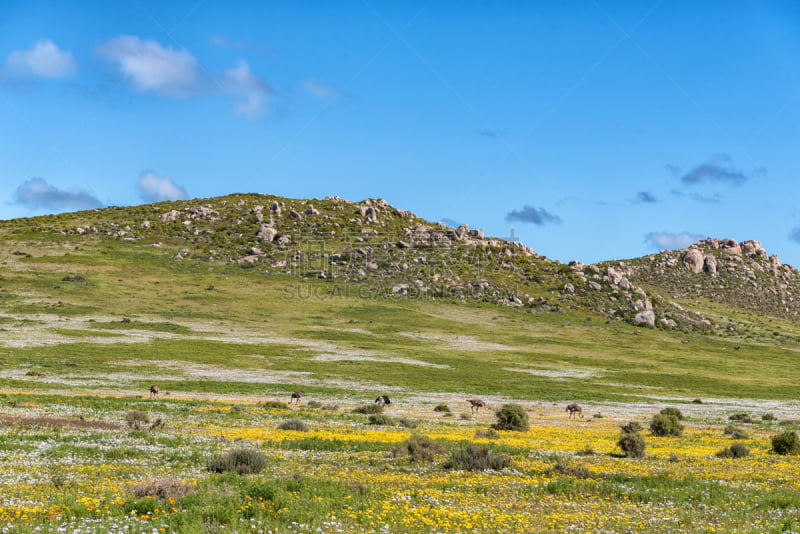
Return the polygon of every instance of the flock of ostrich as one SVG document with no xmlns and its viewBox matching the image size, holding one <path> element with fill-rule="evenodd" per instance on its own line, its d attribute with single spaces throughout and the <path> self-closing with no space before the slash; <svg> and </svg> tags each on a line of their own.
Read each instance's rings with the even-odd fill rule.
<svg viewBox="0 0 800 534">
<path fill-rule="evenodd" d="M 569 417 L 583 417 L 583 411 L 581 406 L 576 403 L 570 403 L 566 408 L 565 412 L 569 412 Z M 471 413 L 477 413 L 482 408 L 486 408 L 486 402 L 480 399 L 469 399 L 465 400 L 470 404 Z M 289 404 L 299 404 L 301 398 L 306 396 L 305 392 L 296 391 L 291 393 Z M 387 395 L 381 395 L 376 398 L 374 402 L 381 405 L 388 405 L 393 404 Z M 157 399 L 160 393 L 160 388 L 156 385 L 150 386 L 150 398 Z"/>
</svg>

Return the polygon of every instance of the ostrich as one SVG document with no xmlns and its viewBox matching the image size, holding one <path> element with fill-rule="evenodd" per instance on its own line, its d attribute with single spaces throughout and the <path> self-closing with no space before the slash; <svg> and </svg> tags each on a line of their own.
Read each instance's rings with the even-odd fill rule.
<svg viewBox="0 0 800 534">
<path fill-rule="evenodd" d="M 150 394 L 151 398 L 158 398 L 160 391 L 159 387 L 156 385 L 152 385 L 150 388 Z"/>
<path fill-rule="evenodd" d="M 582 416 L 583 418 L 582 410 L 581 406 L 576 403 L 571 403 L 566 407 L 566 411 L 570 412 L 569 413 L 569 417 L 573 417 L 577 414 L 579 414 L 581 418 Z"/>
<path fill-rule="evenodd" d="M 305 396 L 305 393 L 301 392 L 293 392 L 291 395 L 290 404 L 295 400 L 296 400 L 298 404 L 300 399 Z"/>
<path fill-rule="evenodd" d="M 382 405 L 386 405 L 391 404 L 391 401 L 389 397 L 385 395 L 380 395 L 382 396 L 377 397 L 375 401 L 375 403 Z"/>
<path fill-rule="evenodd" d="M 482 400 L 478 399 L 469 399 L 467 400 L 471 405 L 471 412 L 477 412 L 482 407 L 486 407 L 486 403 Z"/>
</svg>

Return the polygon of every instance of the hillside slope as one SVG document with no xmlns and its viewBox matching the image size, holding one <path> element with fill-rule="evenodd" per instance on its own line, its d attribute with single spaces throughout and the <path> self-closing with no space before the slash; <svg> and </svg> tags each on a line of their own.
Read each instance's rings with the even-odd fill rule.
<svg viewBox="0 0 800 534">
<path fill-rule="evenodd" d="M 713 278 L 682 269 L 676 254 L 667 252 L 636 260 L 589 265 L 552 261 L 520 243 L 483 235 L 482 230 L 434 224 L 376 198 L 354 203 L 337 197 L 308 201 L 266 195 L 238 194 L 224 197 L 97 210 L 0 222 L 0 233 L 7 242 L 50 235 L 84 244 L 118 242 L 130 244 L 132 251 L 150 246 L 166 261 L 181 269 L 237 267 L 266 275 L 325 280 L 331 292 L 382 298 L 485 302 L 519 308 L 535 313 L 579 309 L 635 324 L 690 330 L 718 328 L 713 319 L 692 311 L 691 301 L 699 294 L 694 288 L 705 288 L 703 295 L 745 310 L 755 301 L 765 302 L 756 312 L 771 315 L 781 299 L 782 317 L 793 318 L 798 284 L 797 270 L 760 258 L 754 264 L 747 252 L 742 266 L 762 281 L 755 285 L 728 282 L 727 247 L 708 255 L 719 258 L 720 267 Z M 769 293 L 776 298 L 754 298 L 755 293 Z M 733 278 L 740 281 L 738 270 Z"/>
</svg>

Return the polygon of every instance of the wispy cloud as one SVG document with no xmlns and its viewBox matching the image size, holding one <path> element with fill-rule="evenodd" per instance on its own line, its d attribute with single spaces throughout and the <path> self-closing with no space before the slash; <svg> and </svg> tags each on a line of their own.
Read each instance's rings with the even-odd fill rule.
<svg viewBox="0 0 800 534">
<path fill-rule="evenodd" d="M 795 242 L 800 243 L 800 225 L 799 225 L 797 226 L 796 226 L 791 230 L 789 234 L 789 238 L 790 240 Z"/>
<path fill-rule="evenodd" d="M 749 178 L 743 172 L 735 168 L 731 164 L 731 158 L 725 154 L 717 154 L 712 156 L 704 163 L 696 166 L 686 173 L 682 175 L 680 179 L 683 184 L 691 185 L 705 183 L 725 183 L 736 186 L 744 184 Z"/>
<path fill-rule="evenodd" d="M 141 198 L 146 202 L 158 202 L 170 200 L 176 200 L 187 199 L 188 195 L 185 188 L 177 184 L 169 177 L 161 177 L 150 171 L 146 171 L 141 175 L 136 184 L 137 189 Z"/>
<path fill-rule="evenodd" d="M 462 224 L 462 223 L 456 220 L 449 218 L 441 218 L 440 220 L 448 226 L 454 228 L 456 228 Z"/>
<path fill-rule="evenodd" d="M 22 183 L 16 190 L 13 197 L 14 203 L 30 208 L 42 208 L 56 210 L 74 210 L 91 209 L 103 207 L 103 203 L 89 193 L 81 190 L 63 190 L 49 184 L 43 178 L 33 177 Z"/>
<path fill-rule="evenodd" d="M 692 193 L 689 197 L 693 200 L 697 202 L 708 204 L 719 204 L 722 200 L 723 197 L 718 193 L 714 193 L 710 195 L 704 195 L 696 193 Z M 672 190 L 671 194 L 676 197 L 683 198 L 687 196 L 683 191 L 677 190 Z"/>
<path fill-rule="evenodd" d="M 272 89 L 267 83 L 253 73 L 245 61 L 239 60 L 236 66 L 225 71 L 222 78 L 223 87 L 228 91 L 239 96 L 233 110 L 235 114 L 248 120 L 255 121 L 264 117 L 269 109 L 269 102 Z"/>
<path fill-rule="evenodd" d="M 686 232 L 679 233 L 661 232 L 651 232 L 645 235 L 645 243 L 654 248 L 660 250 L 672 250 L 685 248 L 704 238 L 703 236 Z"/>
<path fill-rule="evenodd" d="M 486 128 L 479 130 L 478 134 L 479 136 L 494 139 L 498 137 L 498 135 L 496 131 Z"/>
<path fill-rule="evenodd" d="M 274 49 L 266 45 L 252 41 L 236 39 L 231 38 L 225 35 L 214 35 L 209 38 L 209 44 L 222 47 L 238 50 L 243 50 L 248 49 L 257 51 L 263 53 L 270 53 L 274 52 Z"/>
<path fill-rule="evenodd" d="M 534 224 L 540 226 L 551 223 L 558 224 L 562 222 L 558 216 L 548 212 L 543 208 L 538 208 L 526 205 L 520 210 L 513 210 L 506 215 L 505 220 L 508 222 L 517 222 Z"/>
<path fill-rule="evenodd" d="M 35 42 L 29 49 L 15 50 L 9 53 L 6 60 L 5 71 L 11 76 L 29 76 L 51 78 L 62 78 L 74 75 L 77 70 L 77 64 L 73 55 L 68 51 L 62 50 L 50 40 L 42 39 Z"/>
<path fill-rule="evenodd" d="M 335 100 L 340 97 L 342 93 L 336 89 L 317 80 L 306 80 L 303 85 L 307 92 L 320 100 L 327 101 Z"/>
<path fill-rule="evenodd" d="M 135 36 L 123 35 L 108 41 L 96 50 L 99 55 L 115 64 L 122 75 L 129 78 L 137 90 L 156 93 L 176 97 L 186 97 L 196 93 L 199 89 L 202 76 L 202 69 L 198 60 L 184 48 L 180 50 L 163 46 L 154 41 L 141 39 Z"/>
<path fill-rule="evenodd" d="M 641 191 L 637 193 L 636 202 L 639 203 L 658 203 L 657 199 L 654 195 L 649 192 L 645 191 Z"/>
</svg>

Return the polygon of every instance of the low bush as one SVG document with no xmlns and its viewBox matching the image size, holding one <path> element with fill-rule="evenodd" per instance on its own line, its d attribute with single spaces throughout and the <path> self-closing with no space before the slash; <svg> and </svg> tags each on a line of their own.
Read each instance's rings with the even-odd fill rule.
<svg viewBox="0 0 800 534">
<path fill-rule="evenodd" d="M 668 407 L 661 410 L 659 414 L 668 415 L 674 415 L 679 421 L 683 421 L 685 418 L 680 409 L 673 407 Z"/>
<path fill-rule="evenodd" d="M 135 497 L 139 498 L 146 497 L 151 497 L 163 500 L 180 498 L 194 491 L 194 487 L 176 478 L 171 478 L 147 480 L 140 482 L 133 486 L 132 491 Z"/>
<path fill-rule="evenodd" d="M 475 431 L 474 437 L 478 438 L 493 439 L 498 439 L 500 436 L 498 432 L 492 428 L 487 429 L 479 429 Z"/>
<path fill-rule="evenodd" d="M 743 412 L 733 413 L 730 417 L 729 415 L 729 420 L 744 423 L 752 423 L 753 420 L 749 414 Z"/>
<path fill-rule="evenodd" d="M 638 432 L 624 432 L 617 442 L 617 444 L 622 450 L 626 457 L 631 458 L 641 458 L 645 456 L 646 443 L 642 435 Z"/>
<path fill-rule="evenodd" d="M 694 404 L 703 404 L 703 402 L 700 398 L 696 398 L 691 402 Z"/>
<path fill-rule="evenodd" d="M 132 410 L 127 412 L 125 416 L 125 421 L 129 427 L 135 430 L 141 430 L 143 426 L 149 423 L 149 419 L 148 415 L 144 412 L 140 410 Z"/>
<path fill-rule="evenodd" d="M 570 477 L 577 479 L 584 479 L 595 478 L 595 475 L 587 468 L 583 466 L 566 463 L 560 460 L 549 470 L 549 473 L 559 475 Z"/>
<path fill-rule="evenodd" d="M 491 426 L 496 430 L 526 431 L 529 429 L 528 416 L 523 407 L 517 404 L 504 404 L 495 414 L 497 422 Z"/>
<path fill-rule="evenodd" d="M 400 418 L 396 421 L 398 425 L 407 428 L 413 429 L 417 428 L 418 424 L 418 422 L 417 421 L 406 418 L 402 417 L 404 418 Z"/>
<path fill-rule="evenodd" d="M 655 414 L 650 424 L 650 429 L 653 434 L 657 436 L 671 436 L 678 437 L 682 436 L 684 427 L 683 426 L 675 415 Z"/>
<path fill-rule="evenodd" d="M 393 449 L 392 454 L 395 457 L 407 455 L 413 461 L 432 461 L 436 455 L 441 453 L 443 449 L 441 443 L 425 435 L 414 434 L 405 441 L 401 442 Z"/>
<path fill-rule="evenodd" d="M 374 414 L 369 416 L 368 420 L 368 424 L 373 425 L 394 426 L 395 422 L 392 418 L 387 415 L 383 414 Z"/>
<path fill-rule="evenodd" d="M 266 401 L 262 406 L 263 408 L 268 409 L 285 409 L 287 408 L 287 404 L 283 402 L 279 401 Z"/>
<path fill-rule="evenodd" d="M 771 437 L 772 452 L 782 455 L 796 455 L 800 454 L 800 439 L 795 431 L 788 431 Z"/>
<path fill-rule="evenodd" d="M 724 434 L 729 435 L 734 439 L 749 439 L 749 434 L 745 430 L 740 428 L 733 425 L 727 425 L 724 429 Z"/>
<path fill-rule="evenodd" d="M 320 409 L 323 405 L 321 401 L 312 400 L 307 403 L 307 407 L 310 408 Z"/>
<path fill-rule="evenodd" d="M 287 430 L 307 432 L 309 431 L 308 425 L 304 422 L 298 419 L 290 419 L 280 423 L 277 428 L 281 430 Z"/>
<path fill-rule="evenodd" d="M 379 414 L 383 413 L 383 406 L 378 404 L 367 404 L 355 408 L 351 411 L 354 413 L 365 414 L 367 415 L 372 414 Z"/>
<path fill-rule="evenodd" d="M 740 458 L 748 456 L 750 453 L 749 449 L 741 442 L 733 443 L 730 447 L 725 448 L 715 454 L 717 457 L 726 458 Z"/>
<path fill-rule="evenodd" d="M 761 420 L 767 422 L 771 422 L 775 420 L 776 419 L 774 415 L 771 413 L 766 413 L 762 415 Z"/>
<path fill-rule="evenodd" d="M 635 433 L 640 432 L 644 429 L 640 423 L 633 421 L 635 422 L 630 422 L 625 424 L 621 426 L 622 433 Z"/>
<path fill-rule="evenodd" d="M 237 449 L 221 455 L 216 456 L 208 460 L 207 465 L 207 469 L 218 473 L 229 472 L 234 472 L 240 474 L 251 474 L 261 472 L 266 466 L 266 457 L 260 451 L 249 449 Z"/>
<path fill-rule="evenodd" d="M 435 412 L 439 412 L 450 413 L 451 411 L 448 405 L 443 403 L 441 403 L 437 405 L 433 408 L 434 413 Z"/>
<path fill-rule="evenodd" d="M 459 469 L 469 471 L 482 471 L 490 469 L 497 471 L 507 468 L 512 464 L 512 460 L 510 456 L 493 452 L 492 450 L 485 446 L 470 443 L 465 446 L 460 447 L 452 452 L 448 461 L 444 464 L 444 468 L 449 469 Z"/>
</svg>

